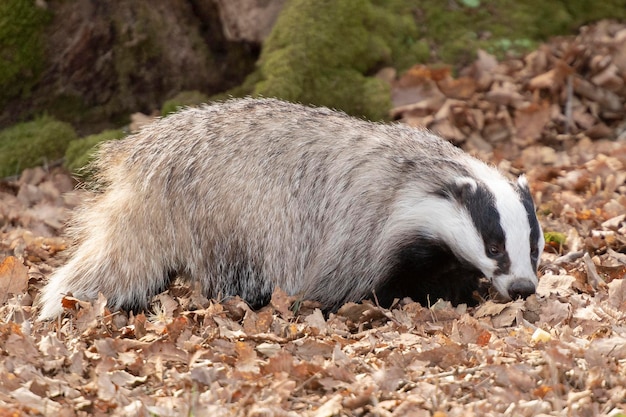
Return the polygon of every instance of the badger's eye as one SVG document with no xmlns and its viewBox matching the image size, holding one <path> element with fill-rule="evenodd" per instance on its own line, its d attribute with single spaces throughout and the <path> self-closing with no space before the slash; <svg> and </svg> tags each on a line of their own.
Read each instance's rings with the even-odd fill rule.
<svg viewBox="0 0 626 417">
<path fill-rule="evenodd" d="M 493 257 L 497 257 L 503 254 L 503 249 L 500 245 L 492 244 L 488 246 L 488 252 L 489 256 Z"/>
</svg>

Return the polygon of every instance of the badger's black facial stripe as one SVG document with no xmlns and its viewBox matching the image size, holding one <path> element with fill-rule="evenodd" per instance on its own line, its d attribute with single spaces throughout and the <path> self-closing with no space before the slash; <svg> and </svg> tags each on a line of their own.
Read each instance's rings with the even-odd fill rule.
<svg viewBox="0 0 626 417">
<path fill-rule="evenodd" d="M 483 240 L 485 253 L 489 258 L 494 259 L 497 263 L 497 267 L 496 274 L 505 274 L 509 272 L 511 262 L 505 246 L 506 236 L 500 222 L 500 216 L 495 204 L 495 197 L 483 184 L 477 183 L 475 187 L 470 184 L 463 181 L 457 181 L 456 183 L 446 186 L 442 193 L 448 197 L 452 196 L 462 205 L 466 208 L 477 230 L 481 235 Z M 464 239 L 460 235 L 458 239 Z"/>
<path fill-rule="evenodd" d="M 532 265 L 536 270 L 539 254 L 537 248 L 540 236 L 540 227 L 534 209 L 535 211 L 534 205 L 530 191 L 527 185 L 521 183 L 518 188 L 521 200 L 522 203 L 526 211 L 530 227 L 530 236 L 531 258 Z"/>
</svg>

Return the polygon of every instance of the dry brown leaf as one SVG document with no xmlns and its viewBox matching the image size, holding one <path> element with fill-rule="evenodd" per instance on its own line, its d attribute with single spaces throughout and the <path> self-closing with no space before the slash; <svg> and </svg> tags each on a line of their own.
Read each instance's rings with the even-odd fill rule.
<svg viewBox="0 0 626 417">
<path fill-rule="evenodd" d="M 555 294 L 561 296 L 567 296 L 573 294 L 573 285 L 576 281 L 575 277 L 568 275 L 554 275 L 548 274 L 541 277 L 536 291 L 538 295 L 547 297 L 551 294 Z"/>
<path fill-rule="evenodd" d="M 454 143 L 458 143 L 462 142 L 466 138 L 462 131 L 455 126 L 448 120 L 441 120 L 431 124 L 429 127 L 432 131 L 442 136 L 447 138 Z"/>
<path fill-rule="evenodd" d="M 468 71 L 475 79 L 479 90 L 484 90 L 488 89 L 493 81 L 494 75 L 494 71 L 498 65 L 496 57 L 482 50 L 477 50 L 477 60 L 472 65 Z"/>
<path fill-rule="evenodd" d="M 284 319 L 288 319 L 293 317 L 293 313 L 291 310 L 291 306 L 293 302 L 294 298 L 287 295 L 282 289 L 276 288 L 273 293 L 271 299 L 270 304 Z"/>
<path fill-rule="evenodd" d="M 431 364 L 428 366 L 438 366 L 443 369 L 460 365 L 466 364 L 466 352 L 463 345 L 455 343 L 447 339 L 442 345 L 419 353 L 415 355 L 416 360 L 427 361 Z"/>
<path fill-rule="evenodd" d="M 25 292 L 28 286 L 28 268 L 14 256 L 7 256 L 0 264 L 0 294 L 2 298 L 0 302 L 4 303 L 10 294 L 21 294 Z"/>
<path fill-rule="evenodd" d="M 328 326 L 320 309 L 315 309 L 313 313 L 305 317 L 305 321 L 310 327 L 317 330 L 316 334 L 324 335 L 328 333 Z"/>
<path fill-rule="evenodd" d="M 245 336 L 245 333 L 240 325 L 232 320 L 225 318 L 215 316 L 211 318 L 216 322 L 219 327 L 220 336 L 230 340 L 237 340 L 240 338 Z"/>
<path fill-rule="evenodd" d="M 42 415 L 48 414 L 59 415 L 62 411 L 63 407 L 58 403 L 48 398 L 43 398 L 35 394 L 26 387 L 20 387 L 9 394 L 15 402 Z"/>
<path fill-rule="evenodd" d="M 321 407 L 320 407 L 314 412 L 313 417 L 331 417 L 337 415 L 341 411 L 342 407 L 342 397 L 340 394 L 336 394 L 331 398 L 325 401 Z"/>
<path fill-rule="evenodd" d="M 332 356 L 335 346 L 332 342 L 320 341 L 309 339 L 305 339 L 296 342 L 296 352 L 298 357 L 308 360 L 311 360 L 316 357 L 329 358 Z"/>
<path fill-rule="evenodd" d="M 611 306 L 621 311 L 626 311 L 626 280 L 622 278 L 623 279 L 616 279 L 608 283 L 608 300 Z"/>
<path fill-rule="evenodd" d="M 560 84 L 562 84 L 562 78 L 558 77 L 556 69 L 552 69 L 544 73 L 538 75 L 531 79 L 529 83 L 529 88 L 534 89 L 551 89 Z"/>
<path fill-rule="evenodd" d="M 502 303 L 496 303 L 492 301 L 487 301 L 481 305 L 475 310 L 474 317 L 478 318 L 490 316 L 495 316 L 501 313 L 506 309 L 507 305 Z"/>
<path fill-rule="evenodd" d="M 443 79 L 437 83 L 437 85 L 443 94 L 449 98 L 462 100 L 466 100 L 473 96 L 477 88 L 476 82 L 473 78 L 467 77 L 459 77 L 458 79 L 448 78 Z"/>
<path fill-rule="evenodd" d="M 551 116 L 550 105 L 548 101 L 544 100 L 539 103 L 533 103 L 517 108 L 515 114 L 515 118 L 516 136 L 524 141 L 528 144 L 532 144 L 540 138 L 545 127 L 549 121 Z"/>
<path fill-rule="evenodd" d="M 259 366 L 257 356 L 255 351 L 253 347 L 249 344 L 245 342 L 239 341 L 235 343 L 235 352 L 237 356 L 236 369 L 241 372 L 254 373 L 259 373 Z"/>
<path fill-rule="evenodd" d="M 166 326 L 166 330 L 170 341 L 176 342 L 183 331 L 188 327 L 189 323 L 188 319 L 184 317 L 177 317 L 170 322 Z"/>
<path fill-rule="evenodd" d="M 485 98 L 489 101 L 496 104 L 517 107 L 521 105 L 525 100 L 524 96 L 520 94 L 516 85 L 510 82 L 493 84 L 491 90 L 486 93 Z"/>
<path fill-rule="evenodd" d="M 570 304 L 561 302 L 554 298 L 557 297 L 551 297 L 547 302 L 543 303 L 540 313 L 540 321 L 552 327 L 562 323 L 566 323 L 572 318 L 572 307 Z"/>
</svg>

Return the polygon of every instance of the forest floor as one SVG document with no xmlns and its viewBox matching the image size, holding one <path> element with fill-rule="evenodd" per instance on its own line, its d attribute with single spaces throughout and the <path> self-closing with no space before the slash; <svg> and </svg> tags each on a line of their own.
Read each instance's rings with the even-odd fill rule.
<svg viewBox="0 0 626 417">
<path fill-rule="evenodd" d="M 0 181 L 0 417 L 21 415 L 294 416 L 566 416 L 626 415 L 626 121 L 626 26 L 606 21 L 582 29 L 577 36 L 553 39 L 525 57 L 498 62 L 490 54 L 480 53 L 476 62 L 453 76 L 449 69 L 417 66 L 393 81 L 394 118 L 408 124 L 430 128 L 513 177 L 524 172 L 529 179 L 548 244 L 541 257 L 538 293 L 526 299 L 505 303 L 488 300 L 473 309 L 440 301 L 426 307 L 404 299 L 388 310 L 368 302 L 349 304 L 325 318 L 314 303 L 304 302 L 296 314 L 289 308 L 294 301 L 278 290 L 267 307 L 254 311 L 238 298 L 221 303 L 204 298 L 193 286 L 178 282 L 154 299 L 150 313 L 136 315 L 107 311 L 104 298 L 90 304 L 67 297 L 64 302 L 69 312 L 59 321 L 35 322 L 37 308 L 31 305 L 52 271 L 62 263 L 68 243 L 62 236 L 65 220 L 84 195 L 62 168 L 28 169 L 19 178 Z"/>
</svg>

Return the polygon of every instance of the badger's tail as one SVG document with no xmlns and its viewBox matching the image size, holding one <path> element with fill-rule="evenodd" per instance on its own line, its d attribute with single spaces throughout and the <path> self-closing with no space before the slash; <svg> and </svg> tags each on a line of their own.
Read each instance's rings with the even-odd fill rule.
<svg viewBox="0 0 626 417">
<path fill-rule="evenodd" d="M 77 298 L 87 300 L 95 300 L 100 292 L 106 297 L 111 308 L 138 309 L 146 307 L 151 297 L 164 289 L 168 283 L 171 275 L 167 267 L 169 258 L 163 242 L 156 242 L 152 236 L 156 235 L 153 229 L 162 219 L 151 218 L 147 213 L 141 198 L 135 194 L 128 181 L 98 195 L 76 212 L 67 234 L 72 238 L 73 251 L 67 264 L 54 272 L 39 299 L 38 304 L 41 308 L 39 320 L 55 318 L 63 312 L 61 301 L 64 296 L 70 293 Z"/>
</svg>

